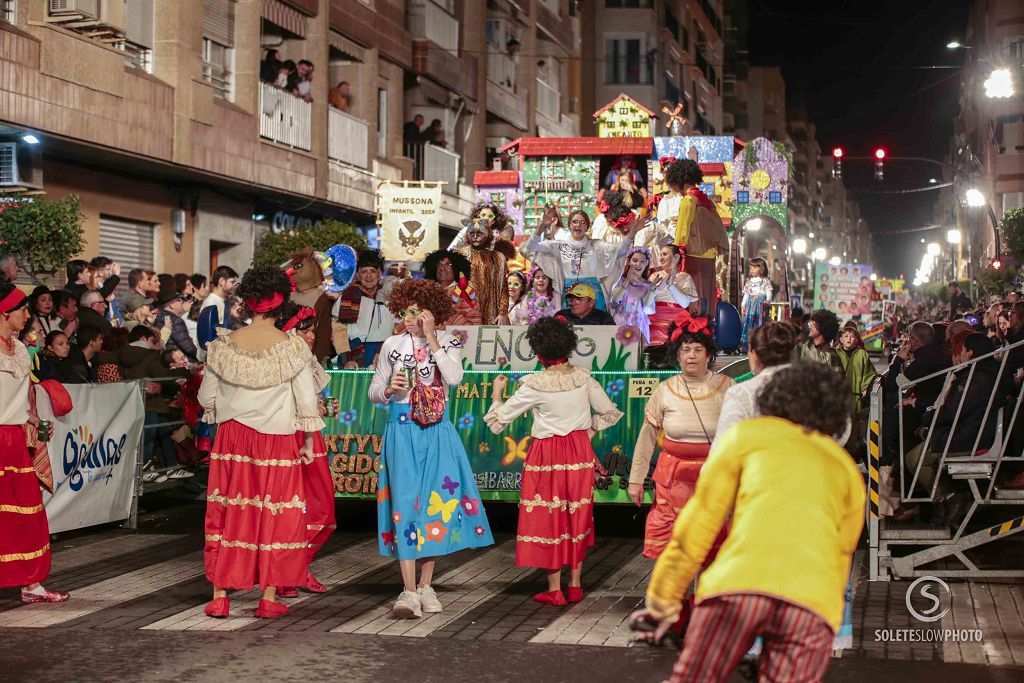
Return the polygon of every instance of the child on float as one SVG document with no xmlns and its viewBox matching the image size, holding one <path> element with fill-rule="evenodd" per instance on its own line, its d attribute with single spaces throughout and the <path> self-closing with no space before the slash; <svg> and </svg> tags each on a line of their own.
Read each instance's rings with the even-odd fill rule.
<svg viewBox="0 0 1024 683">
<path fill-rule="evenodd" d="M 654 287 L 649 279 L 651 259 L 651 252 L 647 247 L 635 246 L 628 251 L 622 274 L 613 287 L 610 296 L 611 312 L 618 326 L 632 326 L 638 329 L 645 345 L 650 343 L 650 316 L 655 312 Z"/>
<path fill-rule="evenodd" d="M 493 433 L 500 434 L 517 418 L 528 411 L 532 411 L 531 441 L 523 470 L 517 532 L 516 565 L 541 568 L 547 571 L 548 590 L 532 597 L 537 602 L 559 606 L 581 601 L 584 595 L 581 585 L 582 565 L 588 548 L 594 544 L 593 500 L 595 455 L 590 440 L 593 433 L 614 426 L 623 415 L 586 370 L 572 366 L 569 361 L 579 340 L 572 327 L 562 320 L 548 317 L 533 323 L 527 332 L 528 342 L 544 368 L 541 372 L 524 376 L 514 395 L 505 402 L 502 398 L 507 385 L 506 376 L 495 377 L 493 388 L 493 402 L 484 419 Z M 566 565 L 570 571 L 568 590 L 562 593 L 561 572 Z"/>
<path fill-rule="evenodd" d="M 758 257 L 750 258 L 748 277 L 743 287 L 743 295 L 741 303 L 742 328 L 741 337 L 742 350 L 746 353 L 750 334 L 764 323 L 763 305 L 771 301 L 773 296 L 774 290 L 772 283 L 767 277 L 768 269 L 765 259 Z"/>
<path fill-rule="evenodd" d="M 462 380 L 461 344 L 457 338 L 441 328 L 452 313 L 452 302 L 444 288 L 435 281 L 407 279 L 396 285 L 389 301 L 390 311 L 404 321 L 405 331 L 384 341 L 369 391 L 369 400 L 388 407 L 389 417 L 384 431 L 378 487 L 378 541 L 380 554 L 399 559 L 404 588 L 392 608 L 394 618 L 418 618 L 424 613 L 438 613 L 444 610 L 431 584 L 436 558 L 469 548 L 481 548 L 494 543 L 464 446 L 448 414 L 447 390 Z"/>
<path fill-rule="evenodd" d="M 513 270 L 508 273 L 507 281 L 509 296 L 509 300 L 508 317 L 510 325 L 519 325 L 524 323 L 518 322 L 526 315 L 524 310 L 528 289 L 528 278 L 524 272 L 517 270 Z"/>
<path fill-rule="evenodd" d="M 650 318 L 650 345 L 660 345 L 668 341 L 669 328 L 681 310 L 690 310 L 691 314 L 696 313 L 699 296 L 692 277 L 683 270 L 683 252 L 679 246 L 669 243 L 659 247 L 659 260 L 662 269 L 653 273 L 650 278 L 654 286 L 654 310 Z"/>
<path fill-rule="evenodd" d="M 559 309 L 560 297 L 556 297 L 552 279 L 538 266 L 534 263 L 529 280 L 529 289 L 524 298 L 524 303 L 516 319 L 512 324 L 529 325 L 544 317 L 549 317 L 555 315 Z"/>
</svg>

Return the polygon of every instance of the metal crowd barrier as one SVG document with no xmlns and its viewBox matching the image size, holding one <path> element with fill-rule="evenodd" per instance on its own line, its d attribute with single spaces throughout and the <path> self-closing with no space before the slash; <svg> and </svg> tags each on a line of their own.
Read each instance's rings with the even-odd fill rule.
<svg viewBox="0 0 1024 683">
<path fill-rule="evenodd" d="M 1001 489 L 995 484 L 1004 464 L 1024 463 L 1024 453 L 1018 420 L 1024 395 L 1024 383 L 1002 404 L 1006 395 L 999 392 L 1010 351 L 1024 347 L 1024 341 L 911 382 L 900 381 L 897 396 L 897 419 L 895 425 L 886 425 L 882 381 L 877 382 L 871 393 L 867 440 L 868 458 L 868 499 L 869 581 L 884 581 L 925 576 L 968 578 L 1024 577 L 1024 569 L 979 568 L 965 553 L 1024 530 L 1024 517 L 1020 508 L 1004 521 L 975 523 L 978 513 L 984 511 L 999 515 L 1009 507 L 1024 506 L 1024 490 Z M 954 529 L 923 524 L 897 524 L 880 517 L 880 461 L 886 430 L 897 429 L 897 457 L 893 461 L 893 471 L 899 475 L 899 497 L 901 504 L 935 503 L 940 476 L 966 483 L 970 497 L 965 516 Z M 929 430 L 922 446 L 922 454 L 912 472 L 907 471 L 904 432 L 904 399 L 914 387 L 941 377 L 944 383 L 935 405 L 936 417 L 956 381 L 956 374 L 967 372 L 964 391 L 960 398 L 948 436 L 942 444 L 933 444 L 934 428 Z M 952 438 L 959 428 L 964 403 L 980 362 L 992 359 L 999 361 L 996 387 L 989 398 L 977 435 L 969 452 L 949 452 Z M 939 455 L 935 470 L 935 478 L 924 494 L 915 495 L 926 453 Z M 982 447 L 981 440 L 991 415 L 995 415 L 995 435 L 989 448 Z"/>
</svg>

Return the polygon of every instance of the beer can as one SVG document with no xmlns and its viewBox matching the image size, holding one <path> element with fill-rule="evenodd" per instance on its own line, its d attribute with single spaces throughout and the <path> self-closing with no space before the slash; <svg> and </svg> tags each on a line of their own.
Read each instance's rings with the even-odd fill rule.
<svg viewBox="0 0 1024 683">
<path fill-rule="evenodd" d="M 44 442 L 48 442 L 52 436 L 52 423 L 47 420 L 40 420 L 37 429 L 37 433 L 39 441 Z"/>
</svg>

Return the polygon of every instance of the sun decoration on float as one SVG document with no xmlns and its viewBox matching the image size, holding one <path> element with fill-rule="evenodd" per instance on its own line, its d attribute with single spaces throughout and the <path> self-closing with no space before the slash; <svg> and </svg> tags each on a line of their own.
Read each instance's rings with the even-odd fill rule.
<svg viewBox="0 0 1024 683">
<path fill-rule="evenodd" d="M 771 183 L 771 177 L 766 171 L 758 169 L 749 175 L 750 182 L 752 187 L 757 190 L 765 190 Z"/>
</svg>

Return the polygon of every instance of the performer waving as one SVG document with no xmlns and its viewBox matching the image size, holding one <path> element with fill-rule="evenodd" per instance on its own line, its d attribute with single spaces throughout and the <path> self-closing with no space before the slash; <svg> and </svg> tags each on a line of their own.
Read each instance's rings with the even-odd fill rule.
<svg viewBox="0 0 1024 683">
<path fill-rule="evenodd" d="M 516 393 L 506 402 L 501 399 L 508 383 L 505 376 L 495 377 L 493 388 L 493 402 L 484 419 L 493 433 L 500 434 L 517 417 L 528 411 L 533 413 L 532 437 L 523 472 L 517 533 L 516 565 L 547 569 L 548 590 L 533 597 L 534 601 L 559 606 L 583 600 L 581 583 L 582 565 L 587 549 L 594 544 L 593 497 L 595 456 L 589 434 L 614 426 L 623 415 L 586 370 L 573 367 L 568 360 L 579 342 L 575 330 L 565 322 L 554 318 L 542 318 L 530 326 L 526 337 L 538 359 L 545 368 L 542 372 L 524 376 Z M 561 569 L 567 565 L 570 569 L 569 587 L 564 595 L 561 589 Z"/>
<path fill-rule="evenodd" d="M 392 615 L 397 618 L 414 618 L 444 610 L 431 585 L 436 558 L 467 548 L 481 548 L 494 543 L 466 451 L 448 415 L 447 398 L 449 386 L 456 385 L 462 380 L 461 343 L 451 333 L 436 330 L 452 313 L 452 302 L 443 287 L 434 281 L 408 279 L 395 286 L 388 304 L 392 312 L 404 320 L 406 332 L 385 340 L 368 394 L 373 402 L 389 406 L 389 418 L 384 433 L 378 489 L 378 522 L 380 554 L 399 559 L 404 588 L 393 606 Z M 420 560 L 420 576 L 417 582 L 416 562 Z"/>
</svg>

